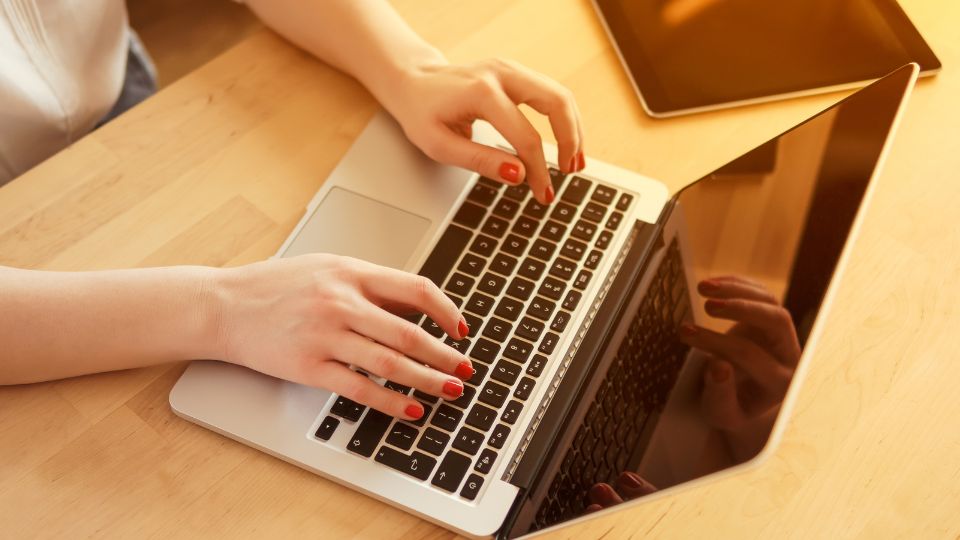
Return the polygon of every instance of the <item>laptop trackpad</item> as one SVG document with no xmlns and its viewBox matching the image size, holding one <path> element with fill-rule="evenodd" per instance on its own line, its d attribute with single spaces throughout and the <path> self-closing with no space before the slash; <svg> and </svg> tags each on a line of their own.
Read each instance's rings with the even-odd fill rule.
<svg viewBox="0 0 960 540">
<path fill-rule="evenodd" d="M 339 187 L 333 187 L 315 209 L 313 214 L 284 253 L 283 258 L 310 253 L 329 253 L 354 257 L 378 264 L 404 270 L 431 223 L 428 219 Z"/>
</svg>

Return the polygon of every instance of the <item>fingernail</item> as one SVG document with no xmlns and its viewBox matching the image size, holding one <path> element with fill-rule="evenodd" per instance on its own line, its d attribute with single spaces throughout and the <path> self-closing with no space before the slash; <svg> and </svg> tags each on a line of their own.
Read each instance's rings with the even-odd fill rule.
<svg viewBox="0 0 960 540">
<path fill-rule="evenodd" d="M 578 164 L 578 169 L 576 170 L 580 171 L 584 169 L 585 167 L 585 158 L 583 153 L 582 151 L 577 154 Z"/>
<path fill-rule="evenodd" d="M 419 405 L 412 404 L 407 406 L 405 410 L 405 414 L 415 420 L 416 420 L 422 417 L 424 412 L 423 408 Z"/>
<path fill-rule="evenodd" d="M 724 382 L 728 380 L 730 376 L 730 371 L 726 367 L 720 366 L 713 366 L 710 370 L 712 377 L 715 382 L 720 383 Z"/>
<path fill-rule="evenodd" d="M 573 155 L 570 159 L 567 167 L 567 171 L 566 172 L 570 173 L 575 171 L 577 168 L 578 161 L 577 159 L 577 155 Z"/>
<path fill-rule="evenodd" d="M 631 472 L 625 472 L 622 478 L 623 483 L 628 487 L 636 489 L 642 487 L 642 483 L 639 477 L 635 473 Z"/>
<path fill-rule="evenodd" d="M 509 162 L 503 162 L 499 169 L 499 173 L 502 179 L 510 183 L 515 184 L 519 182 L 519 166 Z"/>
<path fill-rule="evenodd" d="M 717 287 L 717 283 L 711 280 L 702 280 L 698 285 L 698 287 L 701 292 L 708 293 L 716 291 Z"/>
<path fill-rule="evenodd" d="M 691 336 L 696 335 L 697 331 L 696 327 L 687 323 L 685 323 L 680 326 L 680 333 L 685 336 Z"/>
<path fill-rule="evenodd" d="M 443 386 L 443 393 L 451 397 L 455 398 L 459 398 L 463 393 L 463 387 L 461 383 L 457 381 L 446 381 Z"/>
<path fill-rule="evenodd" d="M 548 185 L 545 192 L 545 199 L 548 204 L 552 203 L 554 201 L 555 197 L 555 193 L 553 188 L 552 185 Z"/>
<path fill-rule="evenodd" d="M 475 370 L 474 370 L 469 362 L 464 361 L 458 364 L 455 370 L 455 375 L 462 380 L 469 380 L 475 374 Z"/>
<path fill-rule="evenodd" d="M 726 301 L 715 299 L 708 299 L 705 303 L 705 310 L 709 313 L 721 313 L 727 305 Z"/>
<path fill-rule="evenodd" d="M 461 319 L 458 326 L 458 331 L 461 339 L 467 337 L 469 334 L 469 327 L 466 322 L 465 319 Z"/>
</svg>

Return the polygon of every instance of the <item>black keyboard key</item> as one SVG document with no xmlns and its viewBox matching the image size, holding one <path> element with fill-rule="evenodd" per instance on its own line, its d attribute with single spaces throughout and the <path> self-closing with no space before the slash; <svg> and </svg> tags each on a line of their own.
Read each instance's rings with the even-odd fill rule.
<svg viewBox="0 0 960 540">
<path fill-rule="evenodd" d="M 437 410 L 431 421 L 431 424 L 447 431 L 452 431 L 455 429 L 463 415 L 462 411 L 450 406 L 446 404 L 441 404 Z"/>
<path fill-rule="evenodd" d="M 457 433 L 453 443 L 453 447 L 470 455 L 474 455 L 478 451 L 482 444 L 484 439 L 484 435 L 468 427 L 462 427 Z M 464 470 L 469 466 L 470 460 L 463 458 L 466 463 Z M 447 457 L 455 454 L 450 452 Z"/>
<path fill-rule="evenodd" d="M 314 437 L 324 441 L 329 440 L 339 425 L 340 420 L 328 415 L 324 419 L 318 427 Z"/>
<path fill-rule="evenodd" d="M 482 404 L 476 403 L 471 409 L 465 421 L 466 424 L 485 432 L 491 427 L 496 419 L 497 411 L 494 410 Z"/>
<path fill-rule="evenodd" d="M 498 424 L 494 429 L 488 441 L 488 445 L 496 449 L 501 449 L 504 445 L 507 438 L 510 432 L 510 428 L 503 424 Z"/>
<path fill-rule="evenodd" d="M 549 273 L 553 276 L 566 281 L 571 279 L 576 268 L 574 263 L 558 257 L 551 266 Z"/>
<path fill-rule="evenodd" d="M 566 226 L 556 221 L 550 220 L 545 224 L 541 230 L 540 235 L 543 238 L 555 242 L 559 242 L 563 237 L 566 232 Z"/>
<path fill-rule="evenodd" d="M 565 297 L 561 307 L 566 310 L 571 311 L 575 310 L 582 296 L 583 295 L 579 292 L 571 289 Z"/>
<path fill-rule="evenodd" d="M 472 203 L 468 201 L 463 203 L 453 219 L 454 222 L 472 229 L 477 228 L 482 221 L 486 213 L 486 209 L 481 206 Z"/>
<path fill-rule="evenodd" d="M 516 258 L 510 256 L 503 253 L 498 253 L 491 262 L 490 269 L 491 271 L 499 273 L 503 275 L 508 276 L 512 273 L 518 262 Z"/>
<path fill-rule="evenodd" d="M 480 275 L 486 263 L 485 259 L 471 253 L 467 253 L 463 258 L 458 268 L 459 271 L 475 277 Z"/>
<path fill-rule="evenodd" d="M 613 200 L 617 193 L 617 190 L 611 187 L 603 185 L 597 185 L 591 197 L 593 201 L 597 201 L 605 205 L 609 205 Z"/>
<path fill-rule="evenodd" d="M 556 306 L 554 302 L 538 296 L 531 302 L 527 312 L 527 314 L 545 321 L 549 319 Z"/>
<path fill-rule="evenodd" d="M 524 317 L 520 322 L 517 328 L 516 335 L 533 342 L 537 342 L 541 335 L 544 329 L 544 324 L 541 322 L 529 317 Z"/>
<path fill-rule="evenodd" d="M 523 214 L 534 218 L 538 220 L 542 219 L 546 214 L 548 210 L 548 206 L 541 204 L 535 199 L 531 198 L 524 207 Z"/>
<path fill-rule="evenodd" d="M 439 398 L 435 396 L 426 393 L 419 390 L 415 390 L 413 394 L 414 397 L 424 402 L 432 404 L 436 402 Z M 429 415 L 429 410 L 426 410 L 424 415 L 421 419 Z"/>
<path fill-rule="evenodd" d="M 483 225 L 481 232 L 492 237 L 498 238 L 502 238 L 509 227 L 509 222 L 495 216 L 490 216 Z"/>
<path fill-rule="evenodd" d="M 602 258 L 602 252 L 598 250 L 594 250 L 590 252 L 590 253 L 584 263 L 584 266 L 589 269 L 594 270 L 599 266 L 600 261 Z"/>
<path fill-rule="evenodd" d="M 523 255 L 529 242 L 527 239 L 513 234 L 509 234 L 501 247 L 501 251 L 517 257 Z"/>
<path fill-rule="evenodd" d="M 574 281 L 573 286 L 574 288 L 582 290 L 586 288 L 589 282 L 592 277 L 592 273 L 587 270 L 581 270 Z"/>
<path fill-rule="evenodd" d="M 474 385 L 478 385 L 482 383 L 489 369 L 487 365 L 482 363 L 473 363 L 472 366 L 474 373 L 472 377 L 464 382 Z"/>
<path fill-rule="evenodd" d="M 528 257 L 522 263 L 518 272 L 519 275 L 534 281 L 539 280 L 547 266 L 544 262 Z"/>
<path fill-rule="evenodd" d="M 482 474 L 488 474 L 497 458 L 497 454 L 493 449 L 485 448 L 481 453 L 473 469 Z"/>
<path fill-rule="evenodd" d="M 445 332 L 436 323 L 436 322 L 427 317 L 421 325 L 421 327 L 425 330 L 431 335 L 438 338 L 443 336 Z"/>
<path fill-rule="evenodd" d="M 454 273 L 449 282 L 447 283 L 446 290 L 452 293 L 460 296 L 464 296 L 472 290 L 475 280 L 472 278 L 460 273 Z"/>
<path fill-rule="evenodd" d="M 465 309 L 480 316 L 484 317 L 489 314 L 494 305 L 494 298 L 479 292 L 475 292 L 470 298 L 466 304 Z"/>
<path fill-rule="evenodd" d="M 542 353 L 547 355 L 551 354 L 554 350 L 558 341 L 559 341 L 559 336 L 556 334 L 551 332 L 547 332 L 544 336 L 543 340 L 537 350 Z"/>
<path fill-rule="evenodd" d="M 481 319 L 469 313 L 463 313 L 463 317 L 467 323 L 468 328 L 469 332 L 467 337 L 475 337 L 479 332 L 482 323 Z"/>
<path fill-rule="evenodd" d="M 462 354 L 466 354 L 472 342 L 468 339 L 453 340 L 453 339 L 448 337 L 448 338 L 444 340 L 444 343 Z"/>
<path fill-rule="evenodd" d="M 521 370 L 521 366 L 509 360 L 503 359 L 498 362 L 491 372 L 491 378 L 507 385 L 512 386 L 519 376 Z"/>
<path fill-rule="evenodd" d="M 560 199 L 575 205 L 579 205 L 585 198 L 592 184 L 590 181 L 578 176 L 573 176 L 566 189 Z"/>
<path fill-rule="evenodd" d="M 411 389 L 411 387 L 400 384 L 393 381 L 385 381 L 384 387 L 404 395 L 408 394 Z"/>
<path fill-rule="evenodd" d="M 535 283 L 521 277 L 515 277 L 511 282 L 507 290 L 507 294 L 513 297 L 525 301 L 530 297 L 535 287 Z"/>
<path fill-rule="evenodd" d="M 497 242 L 494 238 L 481 234 L 480 233 L 470 246 L 470 251 L 471 251 L 485 257 L 489 257 L 493 252 L 497 246 Z"/>
<path fill-rule="evenodd" d="M 493 341 L 498 342 L 506 341 L 512 330 L 512 325 L 505 321 L 496 317 L 492 317 L 487 323 L 483 331 L 483 335 Z"/>
<path fill-rule="evenodd" d="M 505 198 L 501 198 L 493 210 L 493 213 L 506 219 L 510 220 L 515 216 L 519 208 L 519 204 L 515 201 Z"/>
<path fill-rule="evenodd" d="M 448 452 L 443 459 L 438 469 L 431 482 L 434 485 L 449 492 L 454 492 L 458 487 L 470 465 L 471 460 L 463 455 L 453 452 Z"/>
<path fill-rule="evenodd" d="M 553 211 L 551 213 L 551 218 L 563 223 L 568 224 L 572 221 L 576 214 L 576 207 L 561 202 L 556 204 Z"/>
<path fill-rule="evenodd" d="M 594 246 L 599 249 L 606 249 L 609 245 L 612 238 L 612 232 L 605 230 L 600 232 L 600 234 Z"/>
<path fill-rule="evenodd" d="M 542 295 L 553 300 L 559 300 L 561 297 L 565 288 L 565 284 L 561 281 L 549 276 L 543 280 L 543 282 L 538 292 L 538 294 Z"/>
<path fill-rule="evenodd" d="M 383 438 L 392 420 L 391 417 L 377 410 L 371 409 L 360 423 L 354 435 L 347 445 L 348 450 L 366 457 L 371 456 L 378 445 Z"/>
<path fill-rule="evenodd" d="M 579 220 L 574 226 L 571 232 L 571 236 L 581 239 L 588 242 L 591 241 L 597 229 L 596 225 L 585 220 Z"/>
<path fill-rule="evenodd" d="M 462 307 L 463 303 L 463 298 L 454 295 L 448 292 L 445 293 L 450 299 L 458 308 Z"/>
<path fill-rule="evenodd" d="M 431 412 L 433 408 L 429 405 L 425 404 L 422 404 L 424 411 L 423 415 L 419 419 L 407 421 L 416 426 L 423 426 L 429 417 Z M 431 396 L 429 396 L 433 398 L 433 401 L 428 401 L 433 404 L 438 398 Z"/>
<path fill-rule="evenodd" d="M 629 207 L 631 202 L 632 202 L 633 196 L 629 194 L 623 193 L 617 203 L 616 209 L 622 212 L 626 211 Z"/>
<path fill-rule="evenodd" d="M 434 428 L 427 428 L 424 432 L 417 445 L 417 448 L 438 456 L 443 452 L 450 439 L 450 435 Z"/>
<path fill-rule="evenodd" d="M 495 314 L 500 317 L 512 322 L 518 319 L 523 310 L 523 304 L 515 299 L 507 297 L 503 297 L 499 302 L 495 311 Z"/>
<path fill-rule="evenodd" d="M 410 314 L 401 316 L 401 318 L 405 320 L 414 324 L 419 324 L 424 314 L 418 313 L 412 313 Z"/>
<path fill-rule="evenodd" d="M 562 310 L 557 312 L 550 326 L 550 329 L 555 332 L 562 333 L 565 329 L 570 319 L 570 314 Z"/>
<path fill-rule="evenodd" d="M 436 459 L 422 453 L 414 451 L 412 455 L 408 456 L 390 447 L 384 446 L 377 453 L 375 460 L 394 469 L 414 477 L 420 480 L 426 480 L 436 465 Z"/>
<path fill-rule="evenodd" d="M 521 400 L 525 400 L 529 399 L 535 384 L 535 380 L 529 377 L 524 377 L 518 385 L 513 396 Z M 529 368 L 527 372 L 537 377 L 539 373 L 535 374 L 531 373 Z M 544 364 L 546 360 L 544 357 Z"/>
<path fill-rule="evenodd" d="M 575 261 L 581 260 L 584 256 L 588 248 L 587 244 L 572 238 L 568 238 L 561 249 L 561 255 Z"/>
<path fill-rule="evenodd" d="M 498 190 L 479 182 L 474 185 L 474 186 L 468 195 L 467 199 L 486 207 L 490 206 L 496 198 Z"/>
<path fill-rule="evenodd" d="M 483 477 L 472 473 L 468 478 L 460 492 L 461 497 L 471 501 L 475 499 L 478 494 L 483 482 Z"/>
<path fill-rule="evenodd" d="M 505 401 L 509 393 L 509 388 L 503 386 L 493 381 L 488 381 L 484 386 L 480 394 L 479 400 L 498 409 Z"/>
<path fill-rule="evenodd" d="M 548 360 L 546 357 L 540 354 L 536 354 L 533 358 L 527 368 L 526 373 L 535 377 L 539 377 L 545 367 Z"/>
<path fill-rule="evenodd" d="M 387 443 L 407 451 L 411 448 L 419 433 L 417 429 L 409 425 L 403 423 L 397 422 L 393 426 L 386 440 Z"/>
<path fill-rule="evenodd" d="M 478 181 L 478 183 L 485 185 L 499 192 L 499 190 L 503 187 L 503 183 L 481 176 Z"/>
<path fill-rule="evenodd" d="M 470 353 L 470 357 L 488 364 L 492 363 L 496 358 L 500 350 L 500 346 L 486 339 L 480 338 L 477 341 Z"/>
<path fill-rule="evenodd" d="M 589 202 L 585 207 L 582 214 L 582 217 L 591 221 L 598 223 L 602 221 L 606 212 L 606 208 L 594 202 Z"/>
<path fill-rule="evenodd" d="M 512 338 L 507 345 L 504 351 L 504 356 L 520 363 L 525 363 L 532 351 L 532 347 L 530 343 L 516 338 Z"/>
<path fill-rule="evenodd" d="M 530 250 L 530 255 L 546 261 L 550 259 L 556 250 L 556 244 L 541 238 L 535 240 Z"/>
<path fill-rule="evenodd" d="M 456 261 L 473 236 L 471 231 L 456 225 L 451 224 L 440 238 L 433 250 L 420 270 L 419 274 L 429 279 L 439 286 L 444 282 Z"/>
<path fill-rule="evenodd" d="M 614 212 L 610 217 L 605 225 L 607 229 L 616 230 L 621 222 L 624 215 L 618 212 Z"/>
<path fill-rule="evenodd" d="M 330 413 L 341 417 L 349 421 L 357 421 L 361 416 L 366 408 L 366 407 L 342 396 L 339 396 L 331 408 Z"/>
<path fill-rule="evenodd" d="M 539 225 L 537 221 L 527 216 L 522 215 L 517 220 L 512 229 L 512 232 L 527 238 L 534 236 Z"/>
<path fill-rule="evenodd" d="M 460 397 L 455 400 L 448 402 L 452 405 L 465 409 L 469 406 L 473 399 L 476 393 L 476 388 L 468 385 L 463 385 L 463 391 Z"/>
<path fill-rule="evenodd" d="M 559 193 L 561 189 L 566 178 L 566 174 L 555 168 L 551 167 L 548 169 L 552 185 L 554 189 L 555 193 Z"/>
<path fill-rule="evenodd" d="M 512 426 L 517 420 L 523 408 L 523 404 L 515 400 L 510 400 L 501 416 L 501 420 Z"/>
<path fill-rule="evenodd" d="M 518 201 L 523 201 L 529 192 L 529 185 L 525 183 L 520 184 L 507 187 L 504 193 L 504 197 Z"/>
<path fill-rule="evenodd" d="M 486 272 L 478 284 L 478 289 L 495 297 L 500 295 L 506 283 L 506 278 L 489 272 Z"/>
</svg>

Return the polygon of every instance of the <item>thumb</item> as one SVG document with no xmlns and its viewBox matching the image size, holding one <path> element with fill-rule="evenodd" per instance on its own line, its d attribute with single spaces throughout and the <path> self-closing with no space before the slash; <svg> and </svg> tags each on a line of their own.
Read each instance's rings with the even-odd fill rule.
<svg viewBox="0 0 960 540">
<path fill-rule="evenodd" d="M 513 185 L 522 183 L 526 176 L 525 167 L 518 157 L 505 151 L 475 142 L 445 127 L 433 131 L 422 144 L 417 142 L 418 146 L 431 158 L 436 161 L 474 171 L 490 179 Z"/>
</svg>

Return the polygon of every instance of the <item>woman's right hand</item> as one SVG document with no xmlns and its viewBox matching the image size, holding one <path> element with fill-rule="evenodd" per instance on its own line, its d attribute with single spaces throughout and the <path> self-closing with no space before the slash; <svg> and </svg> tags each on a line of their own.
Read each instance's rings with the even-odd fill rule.
<svg viewBox="0 0 960 540">
<path fill-rule="evenodd" d="M 424 312 L 454 339 L 464 339 L 470 330 L 455 304 L 428 279 L 355 259 L 333 255 L 319 254 L 265 261 L 241 267 L 220 270 L 208 288 L 216 302 L 219 319 L 216 348 L 221 360 L 243 365 L 269 375 L 312 386 L 326 388 L 342 396 L 400 418 L 416 419 L 423 415 L 423 406 L 415 399 L 384 387 L 347 366 L 352 365 L 368 372 L 439 397 L 455 399 L 463 393 L 462 381 L 471 378 L 473 371 L 470 360 L 397 313 Z"/>
</svg>

